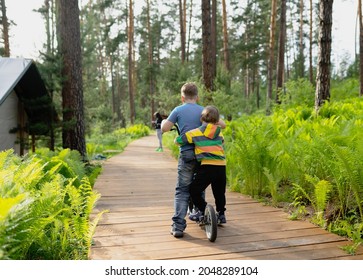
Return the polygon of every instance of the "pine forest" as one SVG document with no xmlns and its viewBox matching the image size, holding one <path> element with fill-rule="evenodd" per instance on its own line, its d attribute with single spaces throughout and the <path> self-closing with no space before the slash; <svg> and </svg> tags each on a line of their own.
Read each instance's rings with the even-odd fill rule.
<svg viewBox="0 0 363 280">
<path fill-rule="evenodd" d="M 91 219 L 92 209 L 100 195 L 91 189 L 103 166 L 97 162 L 97 157 L 111 157 L 113 150 L 121 151 L 132 140 L 149 134 L 153 129 L 152 122 L 157 111 L 166 117 L 174 107 L 181 104 L 180 89 L 185 82 L 195 82 L 199 91 L 199 105 L 216 105 L 227 125 L 224 132 L 227 157 L 227 183 L 230 190 L 242 193 L 289 212 L 292 219 L 306 219 L 334 233 L 345 236 L 354 241 L 354 245 L 343 249 L 353 253 L 363 241 L 363 44 L 362 0 L 355 1 L 356 13 L 348 16 L 357 18 L 355 55 L 352 59 L 347 58 L 338 65 L 333 64 L 332 37 L 335 1 L 331 0 L 178 0 L 44 0 L 42 6 L 32 8 L 43 18 L 45 39 L 43 47 L 34 59 L 51 98 L 57 116 L 46 135 L 34 135 L 32 152 L 21 157 L 10 150 L 0 152 L 0 259 L 87 259 L 95 226 L 102 213 Z M 12 58 L 12 48 L 9 38 L 16 23 L 7 14 L 7 0 L 0 0 L 0 56 Z M 177 158 L 178 152 L 173 142 L 175 135 L 170 133 L 163 138 Z"/>
</svg>

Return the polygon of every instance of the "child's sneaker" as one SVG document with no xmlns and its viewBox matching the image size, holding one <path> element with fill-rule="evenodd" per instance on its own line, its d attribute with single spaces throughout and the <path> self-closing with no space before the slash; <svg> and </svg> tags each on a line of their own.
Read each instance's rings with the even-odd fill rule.
<svg viewBox="0 0 363 280">
<path fill-rule="evenodd" d="M 201 211 L 197 210 L 199 211 L 193 212 L 189 215 L 189 219 L 193 221 L 198 222 L 202 221 L 204 217 Z"/>
<path fill-rule="evenodd" d="M 177 238 L 179 238 L 183 237 L 184 233 L 183 235 L 183 231 L 178 229 L 174 226 L 172 226 L 170 231 L 171 235 L 172 235 Z"/>
<path fill-rule="evenodd" d="M 224 214 L 222 213 L 220 214 L 218 214 L 218 223 L 221 224 L 225 224 L 226 222 L 226 218 Z"/>
</svg>

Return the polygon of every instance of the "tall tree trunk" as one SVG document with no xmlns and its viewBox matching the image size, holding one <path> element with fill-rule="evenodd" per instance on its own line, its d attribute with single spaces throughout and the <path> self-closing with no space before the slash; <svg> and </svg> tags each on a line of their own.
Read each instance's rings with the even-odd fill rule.
<svg viewBox="0 0 363 280">
<path fill-rule="evenodd" d="M 217 2 L 216 0 L 212 0 L 211 15 L 211 46 L 210 44 L 211 50 L 211 57 L 212 67 L 211 65 L 212 71 L 212 79 L 213 81 L 212 86 L 212 90 L 214 90 L 214 81 L 217 74 Z"/>
<path fill-rule="evenodd" d="M 250 71 L 248 71 L 252 68 L 249 62 L 250 55 L 250 51 L 248 47 L 245 47 L 246 50 L 244 54 L 246 63 L 244 69 L 242 70 L 242 74 L 244 78 L 244 96 L 247 98 L 249 98 L 250 92 L 250 74 L 249 76 Z M 249 42 L 249 37 L 250 31 L 249 33 L 250 26 L 248 22 L 246 24 L 244 38 L 247 46 L 247 42 Z"/>
<path fill-rule="evenodd" d="M 187 22 L 186 18 L 187 16 L 187 0 L 183 0 L 183 22 L 184 38 L 184 46 L 185 56 L 185 60 L 187 60 L 186 43 L 186 38 Z"/>
<path fill-rule="evenodd" d="M 182 64 L 184 64 L 186 56 L 186 33 L 185 29 L 186 25 L 185 14 L 185 1 L 181 0 L 179 0 L 179 11 L 180 25 L 181 51 L 181 58 Z"/>
<path fill-rule="evenodd" d="M 243 70 L 242 71 L 244 78 L 244 96 L 247 98 L 249 98 L 250 94 L 250 71 L 251 65 L 248 63 L 247 62 Z M 250 57 L 249 51 L 246 47 L 245 56 L 245 60 L 248 61 L 249 61 L 249 55 Z M 245 42 L 249 42 L 249 32 L 245 32 Z M 248 30 L 248 25 L 247 23 L 246 30 Z"/>
<path fill-rule="evenodd" d="M 50 54 L 52 50 L 51 46 L 51 38 L 52 40 L 51 33 L 51 14 L 52 14 L 51 12 L 49 0 L 45 0 L 44 3 L 44 9 L 45 7 L 44 15 L 46 23 L 46 27 L 45 25 L 46 31 L 46 38 L 47 42 L 46 47 L 47 54 Z"/>
<path fill-rule="evenodd" d="M 284 57 L 285 59 L 285 55 L 286 33 L 286 0 L 281 0 L 280 17 L 280 23 L 279 44 L 278 54 L 277 73 L 277 82 L 276 103 L 281 103 L 280 96 L 279 97 L 281 89 L 282 91 L 284 80 L 285 62 Z"/>
<path fill-rule="evenodd" d="M 230 68 L 229 51 L 228 33 L 227 18 L 227 12 L 226 1 L 224 0 L 222 0 L 222 7 L 223 25 L 223 45 L 224 61 L 224 65 L 227 72 L 230 72 Z"/>
<path fill-rule="evenodd" d="M 133 1 L 129 0 L 129 16 L 128 37 L 128 85 L 129 91 L 130 113 L 130 120 L 131 124 L 134 124 L 136 115 L 135 109 L 134 94 L 134 52 L 133 48 L 134 42 L 134 22 L 133 5 Z"/>
<path fill-rule="evenodd" d="M 111 86 L 112 104 L 112 124 L 114 125 L 116 122 L 116 98 L 115 89 L 114 72 L 114 57 L 113 53 L 110 53 L 109 56 L 110 73 L 111 77 Z"/>
<path fill-rule="evenodd" d="M 116 66 L 115 76 L 116 82 L 116 87 L 115 85 L 116 93 L 116 101 L 117 99 L 116 109 L 118 124 L 121 126 L 119 127 L 124 127 L 125 125 L 125 120 L 123 115 L 121 111 L 122 101 L 125 100 L 125 97 L 123 97 L 122 90 L 124 90 L 124 86 L 123 88 L 121 84 L 122 82 L 121 75 L 122 71 L 121 67 L 121 63 L 117 63 Z M 117 57 L 119 57 L 121 56 L 120 52 L 120 48 L 117 48 L 116 52 Z"/>
<path fill-rule="evenodd" d="M 192 25 L 193 11 L 193 0 L 190 0 L 190 4 L 189 17 L 188 34 L 188 38 L 186 46 L 186 61 L 189 61 L 189 49 L 191 38 L 190 40 L 191 34 Z M 185 0 L 185 4 L 186 2 L 186 0 Z"/>
<path fill-rule="evenodd" d="M 3 56 L 6 57 L 10 57 L 10 53 L 9 34 L 9 24 L 6 11 L 6 5 L 5 0 L 1 0 L 1 7 L 2 15 L 1 20 L 2 18 L 2 23 L 3 29 L 2 27 L 3 32 L 4 48 L 4 52 Z"/>
<path fill-rule="evenodd" d="M 50 5 L 50 0 L 45 0 L 44 3 L 44 15 L 43 13 L 46 23 L 46 42 L 47 40 L 46 48 L 46 52 L 47 56 L 51 56 L 54 57 L 54 49 L 51 47 L 53 46 L 52 41 L 53 37 L 52 35 L 53 33 L 51 24 L 53 15 L 53 10 L 50 8 L 53 7 L 53 2 L 52 0 L 52 5 Z M 54 124 L 53 120 L 55 119 L 53 114 L 55 110 L 51 110 L 50 130 L 50 134 L 49 149 L 52 151 L 56 150 L 55 149 L 55 139 Z M 49 91 L 52 103 L 53 103 L 54 97 L 54 84 L 53 71 L 48 71 L 47 75 L 48 81 L 50 81 L 48 84 L 48 91 Z"/>
<path fill-rule="evenodd" d="M 273 78 L 274 56 L 275 37 L 276 25 L 276 20 L 277 4 L 277 0 L 272 0 L 271 5 L 270 29 L 270 33 L 269 52 L 268 73 L 268 87 L 266 99 L 266 113 L 270 115 L 271 106 L 272 94 L 273 82 Z"/>
<path fill-rule="evenodd" d="M 148 42 L 148 54 L 149 74 L 149 90 L 150 98 L 151 112 L 150 119 L 153 119 L 154 114 L 155 110 L 154 94 L 155 90 L 154 71 L 153 54 L 152 33 L 151 28 L 150 7 L 150 2 L 151 1 L 147 0 L 147 22 Z"/>
<path fill-rule="evenodd" d="M 304 14 L 303 16 L 304 10 L 304 0 L 300 0 L 300 18 L 299 37 L 299 58 L 298 63 L 299 61 L 298 68 L 298 77 L 304 77 L 305 70 L 305 66 L 304 47 Z"/>
<path fill-rule="evenodd" d="M 107 24 L 107 18 L 106 14 L 105 7 L 102 7 L 99 12 L 99 18 L 97 19 L 98 23 L 97 30 L 98 41 L 97 48 L 98 55 L 97 55 L 99 62 L 99 72 L 100 70 L 99 79 L 99 89 L 101 96 L 104 100 L 108 100 L 107 84 L 106 80 L 107 74 L 107 59 L 106 54 L 107 52 L 105 51 L 108 38 L 108 36 L 106 37 L 105 38 L 104 34 Z M 96 0 L 97 6 L 101 7 L 104 1 L 105 0 Z"/>
<path fill-rule="evenodd" d="M 359 95 L 362 96 L 363 96 L 363 32 L 362 13 L 362 1 L 360 0 L 358 0 L 358 8 L 359 26 L 359 62 L 360 84 L 360 88 Z"/>
<path fill-rule="evenodd" d="M 118 119 L 121 127 L 126 127 L 126 122 L 124 114 L 121 112 L 122 102 L 126 99 L 126 95 L 125 92 L 126 92 L 125 88 L 122 84 L 122 80 L 121 75 L 122 71 L 121 66 L 122 65 L 124 64 L 118 63 L 117 66 L 116 76 L 116 80 L 117 86 L 116 85 L 117 91 L 117 100 L 118 98 L 117 111 Z M 117 48 L 117 56 L 119 57 L 121 56 L 120 52 L 120 48 Z"/>
<path fill-rule="evenodd" d="M 204 85 L 207 91 L 210 92 L 213 90 L 213 71 L 211 47 L 212 42 L 211 39 L 211 9 L 210 0 L 202 0 L 202 55 L 203 79 Z M 212 98 L 209 96 L 207 96 L 207 99 Z"/>
<path fill-rule="evenodd" d="M 309 29 L 310 29 L 309 36 L 309 79 L 312 85 L 313 83 L 314 85 L 313 72 L 313 55 L 312 51 L 313 47 L 313 5 L 312 0 L 310 0 L 310 20 Z"/>
<path fill-rule="evenodd" d="M 256 89 L 256 104 L 258 110 L 260 107 L 260 75 L 259 70 L 260 69 L 256 68 L 256 87 L 255 85 Z"/>
<path fill-rule="evenodd" d="M 318 40 L 319 48 L 317 68 L 316 86 L 315 99 L 315 108 L 317 112 L 322 105 L 323 105 L 325 101 L 330 100 L 330 81 L 331 51 L 331 47 L 332 39 L 331 35 L 332 25 L 332 12 L 333 0 L 320 0 L 319 5 L 319 36 Z"/>
<path fill-rule="evenodd" d="M 85 137 L 84 118 L 83 95 L 82 66 L 82 61 L 80 30 L 80 21 L 79 17 L 80 13 L 78 5 L 78 0 L 59 0 L 59 37 L 60 49 L 63 60 L 62 75 L 64 78 L 62 86 L 63 129 L 62 137 L 63 139 L 63 147 L 79 151 L 84 160 L 86 160 L 86 150 Z"/>
</svg>

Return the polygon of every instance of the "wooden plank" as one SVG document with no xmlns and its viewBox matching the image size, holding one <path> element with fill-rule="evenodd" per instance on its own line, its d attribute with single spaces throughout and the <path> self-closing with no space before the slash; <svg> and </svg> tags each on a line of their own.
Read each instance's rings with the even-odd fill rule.
<svg viewBox="0 0 363 280">
<path fill-rule="evenodd" d="M 340 248 L 350 243 L 349 241 L 338 241 L 340 242 L 328 243 L 322 243 L 310 245 L 301 246 L 297 246 L 293 248 L 289 247 L 283 248 L 276 248 L 263 250 L 253 251 L 238 253 L 228 253 L 216 255 L 202 256 L 181 258 L 181 259 L 200 260 L 206 260 L 220 259 L 222 260 L 235 259 L 246 260 L 244 259 L 261 260 L 305 260 L 312 259 L 312 256 L 317 259 L 318 254 L 324 254 L 325 257 L 321 257 L 320 259 L 327 259 L 334 255 L 336 259 L 339 256 L 345 256 L 346 258 L 346 253 L 342 250 Z"/>
</svg>

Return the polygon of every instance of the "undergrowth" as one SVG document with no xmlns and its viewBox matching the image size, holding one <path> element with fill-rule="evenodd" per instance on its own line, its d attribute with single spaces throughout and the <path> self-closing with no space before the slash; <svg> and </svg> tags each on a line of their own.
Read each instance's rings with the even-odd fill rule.
<svg viewBox="0 0 363 280">
<path fill-rule="evenodd" d="M 78 152 L 66 149 L 57 154 L 47 153 L 43 150 L 38 154 L 33 154 L 22 158 L 14 154 L 11 149 L 0 153 L 0 202 L 0 259 L 87 259 L 93 233 L 100 214 L 91 220 L 90 214 L 100 195 L 93 190 L 89 180 L 85 173 L 85 169 Z"/>
<path fill-rule="evenodd" d="M 228 124 L 224 134 L 226 138 L 228 181 L 231 189 L 258 198 L 264 197 L 274 205 L 280 205 L 288 203 L 294 209 L 293 218 L 301 217 L 310 213 L 309 219 L 320 226 L 352 238 L 356 243 L 360 243 L 363 239 L 361 228 L 363 217 L 362 205 L 363 196 L 363 101 L 360 97 L 343 101 L 328 103 L 323 106 L 318 115 L 308 107 L 296 107 L 288 109 L 276 108 L 272 116 L 257 115 L 245 116 Z M 352 211 L 355 218 L 351 219 Z M 313 209 L 311 213 L 306 209 Z"/>
<path fill-rule="evenodd" d="M 272 115 L 266 116 L 262 114 L 244 115 L 237 119 L 227 123 L 227 127 L 224 131 L 227 160 L 227 179 L 229 187 L 232 191 L 240 192 L 257 199 L 263 199 L 275 206 L 287 208 L 291 214 L 291 219 L 308 219 L 312 222 L 332 232 L 349 237 L 354 241 L 354 245 L 344 249 L 352 253 L 358 244 L 362 243 L 363 199 L 363 100 L 359 98 L 351 98 L 324 104 L 317 115 L 311 106 L 284 106 L 276 107 Z M 165 137 L 168 144 L 175 149 L 172 140 L 174 135 L 170 134 Z"/>
<path fill-rule="evenodd" d="M 97 223 L 105 211 L 90 216 L 100 195 L 92 188 L 103 166 L 95 161 L 83 162 L 79 153 L 68 149 L 53 151 L 43 148 L 38 148 L 35 153 L 30 153 L 23 157 L 16 155 L 13 150 L 0 151 L 0 260 L 32 260 L 36 259 L 45 260 L 83 260 L 88 258 L 93 236 Z M 132 140 L 149 134 L 150 130 L 145 126 L 138 125 L 124 129 L 120 129 L 108 135 L 94 136 L 87 146 L 87 151 L 94 151 L 88 155 L 92 157 L 97 153 L 103 153 L 105 149 L 117 150 L 122 149 Z"/>
</svg>

